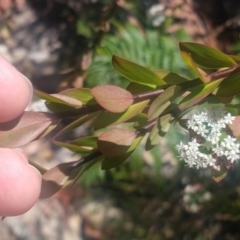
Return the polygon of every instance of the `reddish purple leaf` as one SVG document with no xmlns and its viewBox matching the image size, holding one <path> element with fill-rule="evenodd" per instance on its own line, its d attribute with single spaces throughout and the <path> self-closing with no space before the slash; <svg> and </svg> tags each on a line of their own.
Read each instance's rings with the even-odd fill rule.
<svg viewBox="0 0 240 240">
<path fill-rule="evenodd" d="M 239 138 L 240 136 L 240 116 L 236 116 L 231 125 L 229 125 L 229 127 L 231 130 L 233 134 L 236 138 Z"/>
<path fill-rule="evenodd" d="M 134 131 L 123 129 L 112 129 L 105 132 L 101 135 L 99 136 L 97 144 L 98 146 L 99 151 L 105 156 L 111 157 L 116 156 L 118 156 L 127 152 L 129 148 L 130 147 L 137 136 L 137 133 Z"/>
<path fill-rule="evenodd" d="M 98 86 L 91 89 L 91 93 L 100 106 L 109 111 L 115 113 L 120 113 L 125 111 L 133 102 L 133 98 L 132 94 L 128 91 L 124 89 L 117 86 L 109 85 L 105 85 L 101 86 Z"/>
<path fill-rule="evenodd" d="M 13 120 L 6 123 L 0 123 L 0 147 L 8 147 L 13 148 L 22 146 L 32 141 L 44 136 L 58 124 L 59 120 L 55 118 L 52 114 L 39 112 L 24 112 L 21 116 Z"/>
<path fill-rule="evenodd" d="M 78 162 L 79 161 L 76 161 L 72 162 L 60 164 L 46 171 L 42 176 L 42 186 L 41 191 L 40 198 L 47 198 L 52 196 L 60 190 L 64 185 L 68 179 L 72 172 L 75 168 L 75 166 Z"/>
</svg>

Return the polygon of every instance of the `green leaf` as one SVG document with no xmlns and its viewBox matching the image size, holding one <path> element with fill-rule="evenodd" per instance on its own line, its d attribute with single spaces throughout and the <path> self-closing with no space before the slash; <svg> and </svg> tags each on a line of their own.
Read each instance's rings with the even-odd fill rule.
<svg viewBox="0 0 240 240">
<path fill-rule="evenodd" d="M 105 156 L 109 157 L 113 157 L 121 155 L 127 152 L 127 151 L 137 136 L 137 134 L 135 131 L 123 129 L 110 129 L 101 134 L 98 139 L 97 143 L 99 151 Z"/>
<path fill-rule="evenodd" d="M 187 66 L 189 66 L 193 71 L 199 78 L 202 82 L 206 83 L 210 81 L 210 80 L 207 76 L 206 72 L 205 72 L 201 69 L 197 67 L 190 54 L 185 52 L 181 52 L 181 55 L 183 59 Z"/>
<path fill-rule="evenodd" d="M 186 96 L 179 104 L 179 109 L 182 110 L 183 110 L 192 106 L 200 102 L 201 101 L 215 90 L 221 82 L 223 80 L 221 79 L 212 82 L 195 87 L 189 90 L 191 93 Z"/>
<path fill-rule="evenodd" d="M 117 86 L 109 85 L 105 85 L 101 86 L 98 86 L 91 89 L 91 93 L 94 97 L 100 106 L 109 111 L 114 113 L 118 113 L 123 112 L 129 107 L 130 107 L 133 102 L 133 97 L 131 93 L 124 89 Z"/>
<path fill-rule="evenodd" d="M 190 81 L 189 80 L 174 73 L 166 70 L 158 70 L 154 72 L 160 77 L 160 78 L 164 80 L 164 83 L 165 81 L 167 85 L 176 85 L 186 82 Z"/>
<path fill-rule="evenodd" d="M 22 146 L 30 142 L 45 136 L 47 134 L 54 128 L 56 127 L 59 122 L 59 120 L 55 118 L 53 114 L 37 112 L 24 112 L 20 117 L 8 122 L 4 123 L 0 123 L 0 147 L 8 147 L 13 148 Z"/>
<path fill-rule="evenodd" d="M 238 55 L 228 55 L 228 57 L 229 57 L 235 62 L 239 64 L 240 62 L 240 56 Z"/>
<path fill-rule="evenodd" d="M 154 100 L 149 109 L 148 113 L 148 117 L 149 121 L 156 119 L 171 103 L 172 100 L 177 97 L 181 89 L 181 87 L 174 85 L 175 86 L 171 86 L 168 88 Z"/>
<path fill-rule="evenodd" d="M 59 93 L 55 94 L 52 94 L 50 95 L 56 98 L 61 100 L 68 105 L 71 106 L 78 108 L 82 107 L 83 105 L 83 103 L 81 101 L 77 100 L 74 98 L 64 95 L 63 95 Z"/>
<path fill-rule="evenodd" d="M 105 170 L 117 167 L 118 166 L 128 159 L 133 152 L 142 140 L 143 136 L 138 136 L 133 142 L 132 144 L 124 154 L 118 156 L 110 157 L 105 157 L 102 163 L 102 169 Z"/>
<path fill-rule="evenodd" d="M 46 100 L 45 104 L 48 109 L 52 112 L 56 113 L 66 111 L 72 110 L 76 109 L 76 107 L 70 106 L 65 104 L 52 102 L 47 102 Z"/>
<path fill-rule="evenodd" d="M 134 123 L 133 127 L 135 128 L 139 128 L 147 124 L 148 120 L 148 119 L 147 115 L 143 113 L 140 113 L 135 116 L 129 121 L 126 122 L 132 122 Z"/>
<path fill-rule="evenodd" d="M 114 68 L 119 74 L 128 79 L 131 81 L 139 83 L 144 85 L 155 86 L 161 86 L 165 85 L 165 82 L 155 73 L 147 68 L 120 57 L 115 55 L 113 55 L 112 59 L 112 63 Z"/>
<path fill-rule="evenodd" d="M 69 142 L 62 142 L 54 140 L 51 141 L 55 144 L 55 145 L 67 148 L 72 151 L 76 153 L 80 153 L 85 154 L 83 153 L 88 153 L 91 151 L 95 150 L 97 147 L 97 140 L 98 138 L 94 136 L 85 136 L 87 137 L 83 137 L 75 139 Z"/>
<path fill-rule="evenodd" d="M 202 80 L 201 80 L 198 78 L 194 79 L 193 79 L 190 81 L 180 84 L 181 89 L 182 87 L 183 92 L 184 90 L 187 91 L 192 88 L 199 86 L 203 84 Z"/>
<path fill-rule="evenodd" d="M 232 73 L 221 82 L 221 83 L 214 93 L 215 94 L 218 96 L 223 97 L 230 97 L 236 95 L 240 93 L 240 72 L 239 70 L 237 71 Z"/>
<path fill-rule="evenodd" d="M 72 141 L 71 142 L 71 143 L 81 146 L 83 146 L 95 148 L 97 147 L 97 139 L 99 139 L 95 136 L 85 136 L 87 137 L 83 137 L 75 139 Z"/>
<path fill-rule="evenodd" d="M 90 152 L 94 150 L 95 150 L 96 147 L 94 146 L 82 145 L 72 142 L 66 143 L 68 142 L 62 142 L 54 140 L 51 141 L 55 144 L 55 145 L 67 148 L 71 151 L 77 153 L 85 154 Z"/>
<path fill-rule="evenodd" d="M 157 88 L 155 87 L 157 86 L 150 86 L 139 84 L 135 82 L 131 82 L 131 84 L 130 82 L 126 89 L 127 90 L 130 92 L 131 92 L 132 95 L 141 93 L 151 91 Z"/>
<path fill-rule="evenodd" d="M 183 42 L 179 44 L 179 45 L 181 52 L 185 52 L 190 55 L 193 60 L 197 66 L 208 69 L 215 69 L 222 68 L 231 67 L 236 65 L 236 63 L 232 58 L 225 54 L 215 49 L 201 44 L 188 42 Z"/>
<path fill-rule="evenodd" d="M 173 119 L 171 114 L 167 114 L 161 117 L 160 117 L 156 124 L 154 126 L 150 133 L 146 143 L 146 145 L 145 147 L 147 151 L 151 149 L 158 144 L 165 135 L 169 129 L 169 128 L 171 125 L 172 119 Z"/>
<path fill-rule="evenodd" d="M 80 89 L 74 88 L 76 89 L 68 89 L 61 92 L 57 94 L 49 94 L 36 90 L 34 90 L 35 95 L 42 99 L 46 100 L 46 105 L 49 110 L 53 112 L 58 112 L 70 110 L 78 108 L 83 106 L 83 104 L 86 105 L 90 105 L 97 104 L 90 92 L 90 89 L 84 88 L 78 88 Z"/>
<path fill-rule="evenodd" d="M 82 106 L 83 104 L 82 102 L 70 97 L 59 94 L 49 94 L 42 92 L 38 90 L 34 90 L 34 92 L 36 96 L 49 102 L 51 102 L 65 105 L 73 107 L 77 107 L 77 108 Z"/>
<path fill-rule="evenodd" d="M 96 102 L 91 94 L 90 89 L 86 88 L 74 88 L 72 89 L 68 89 L 61 92 L 59 94 L 70 97 L 77 100 L 82 102 L 85 105 L 96 104 Z"/>
<path fill-rule="evenodd" d="M 97 130 L 101 128 L 104 128 L 108 126 L 114 125 L 125 122 L 130 119 L 132 118 L 143 110 L 147 105 L 149 101 L 150 100 L 144 100 L 146 101 L 139 102 L 132 105 L 124 112 L 122 113 L 116 113 L 104 112 L 97 118 L 95 122 L 94 129 Z"/>
</svg>

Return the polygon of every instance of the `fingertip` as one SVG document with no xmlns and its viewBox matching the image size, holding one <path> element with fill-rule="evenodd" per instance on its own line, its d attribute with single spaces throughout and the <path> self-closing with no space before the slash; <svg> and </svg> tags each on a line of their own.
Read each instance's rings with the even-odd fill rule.
<svg viewBox="0 0 240 240">
<path fill-rule="evenodd" d="M 14 150 L 8 149 L 0 149 L 0 162 L 1 166 L 0 171 L 0 216 L 12 216 L 19 215 L 24 213 L 34 206 L 38 199 L 40 194 L 42 180 L 40 175 L 33 167 L 28 164 L 25 156 Z"/>
<path fill-rule="evenodd" d="M 31 82 L 24 76 L 11 64 L 7 60 L 0 56 L 0 87 L 1 85 L 0 92 L 0 122 L 5 122 L 13 119 L 17 117 L 22 113 L 29 103 L 32 97 L 33 89 Z"/>
</svg>

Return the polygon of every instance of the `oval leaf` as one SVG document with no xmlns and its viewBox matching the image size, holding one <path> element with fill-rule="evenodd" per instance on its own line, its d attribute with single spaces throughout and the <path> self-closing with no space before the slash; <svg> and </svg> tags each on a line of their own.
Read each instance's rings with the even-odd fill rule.
<svg viewBox="0 0 240 240">
<path fill-rule="evenodd" d="M 101 86 L 98 86 L 91 89 L 91 93 L 94 97 L 100 106 L 107 110 L 111 112 L 116 113 L 124 112 L 133 102 L 133 97 L 131 93 L 124 89 L 117 86 L 109 85 L 105 85 Z"/>
<path fill-rule="evenodd" d="M 219 51 L 215 49 L 201 44 L 188 42 L 183 42 L 179 44 L 179 45 L 181 52 L 185 52 L 189 54 L 197 66 L 209 69 L 215 69 L 222 68 L 231 67 L 236 65 L 236 62 L 230 57 Z"/>
<path fill-rule="evenodd" d="M 132 144 L 134 140 L 137 136 L 137 133 L 134 131 L 123 129 L 112 129 L 105 132 L 99 136 L 97 143 L 99 151 L 105 156 L 109 156 L 110 157 L 117 156 L 126 153 L 129 148 Z"/>
<path fill-rule="evenodd" d="M 113 55 L 112 59 L 112 63 L 114 68 L 119 74 L 128 79 L 131 81 L 139 83 L 144 85 L 157 86 L 162 86 L 166 84 L 157 74 L 147 68 L 120 57 L 115 55 Z"/>
<path fill-rule="evenodd" d="M 32 141 L 44 136 L 49 132 L 48 130 L 49 126 L 51 130 L 57 125 L 59 121 L 53 115 L 48 113 L 34 112 L 24 112 L 20 117 L 6 123 L 0 123 L 0 147 L 8 147 L 13 148 L 22 146 Z"/>
</svg>

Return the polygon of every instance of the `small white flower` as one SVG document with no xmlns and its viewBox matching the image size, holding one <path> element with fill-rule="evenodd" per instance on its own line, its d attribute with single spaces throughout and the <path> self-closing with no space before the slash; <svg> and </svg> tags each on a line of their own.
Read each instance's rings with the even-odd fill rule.
<svg viewBox="0 0 240 240">
<path fill-rule="evenodd" d="M 224 137 L 224 139 L 221 143 L 221 146 L 227 149 L 231 150 L 235 145 L 236 138 L 234 138 L 228 135 L 225 139 Z"/>
<path fill-rule="evenodd" d="M 187 125 L 188 129 L 191 129 L 195 131 L 194 129 L 197 127 L 198 129 L 198 127 L 194 119 L 192 117 L 191 119 L 187 121 Z"/>
<path fill-rule="evenodd" d="M 240 144 L 237 143 L 237 139 L 228 135 L 226 137 L 226 125 L 231 124 L 235 117 L 228 113 L 220 106 L 216 106 L 208 109 L 198 114 L 194 114 L 188 119 L 187 124 L 187 128 L 192 131 L 197 135 L 191 134 L 192 138 L 193 137 L 191 141 L 186 144 L 182 142 L 175 147 L 179 153 L 181 161 L 182 159 L 189 167 L 196 168 L 205 168 L 210 166 L 216 169 L 220 169 L 219 163 L 217 161 L 219 157 L 223 157 L 232 163 L 240 158 Z M 200 136 L 204 139 L 201 139 L 201 144 L 195 139 Z"/>
<path fill-rule="evenodd" d="M 192 149 L 190 150 L 194 152 L 195 150 L 197 153 L 198 149 L 198 148 L 200 145 L 201 144 L 197 143 L 196 139 L 192 139 L 194 140 L 191 142 L 190 141 L 188 145 L 189 149 Z"/>
<path fill-rule="evenodd" d="M 235 118 L 233 115 L 232 117 L 230 113 L 228 113 L 224 118 L 225 123 L 228 124 L 232 124 L 232 123 Z"/>
<path fill-rule="evenodd" d="M 221 146 L 217 145 L 215 148 L 212 148 L 213 152 L 214 153 L 219 157 L 223 156 L 224 154 L 223 148 Z"/>
<path fill-rule="evenodd" d="M 208 135 L 207 135 L 206 139 L 212 146 L 217 144 L 219 141 L 221 134 L 220 132 L 212 132 Z"/>
</svg>

